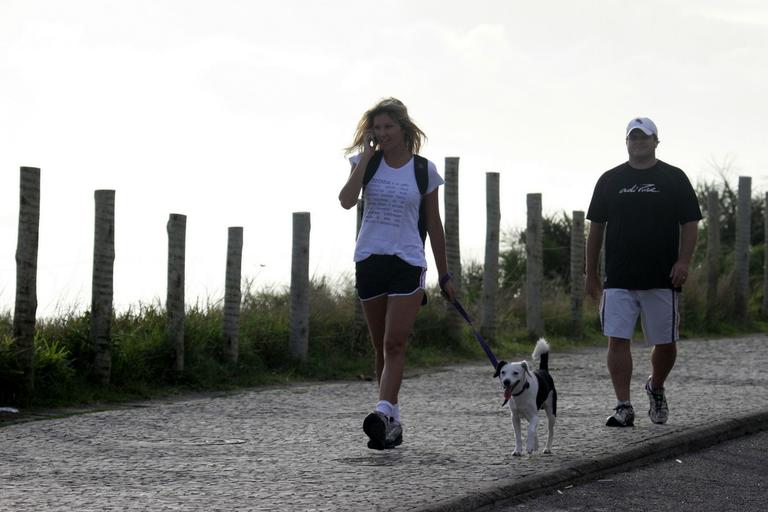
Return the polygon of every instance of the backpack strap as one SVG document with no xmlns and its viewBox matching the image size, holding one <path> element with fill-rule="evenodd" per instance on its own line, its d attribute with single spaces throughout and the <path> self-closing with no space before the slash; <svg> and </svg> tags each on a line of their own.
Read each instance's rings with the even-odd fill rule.
<svg viewBox="0 0 768 512">
<path fill-rule="evenodd" d="M 364 172 L 362 191 L 364 191 L 366 186 L 371 180 L 378 169 L 379 166 L 383 157 L 383 153 L 380 151 L 376 151 L 369 161 Z M 361 207 L 358 212 L 359 217 L 358 222 L 358 226 L 362 222 L 362 218 L 364 215 L 365 204 L 363 199 L 361 199 Z"/>
<path fill-rule="evenodd" d="M 428 160 L 422 156 L 414 154 L 414 168 L 415 176 L 418 188 L 421 195 L 426 194 L 428 186 Z"/>
<path fill-rule="evenodd" d="M 429 181 L 428 170 L 428 160 L 422 156 L 414 154 L 414 169 L 415 177 L 418 189 L 422 197 L 419 210 L 419 214 L 418 227 L 420 236 L 424 245 L 427 233 L 427 221 L 426 206 L 423 197 L 427 191 Z"/>
<path fill-rule="evenodd" d="M 367 164 L 363 179 L 363 183 L 362 188 L 364 189 L 366 185 L 370 182 L 376 172 L 377 171 L 383 157 L 383 151 L 376 151 Z"/>
</svg>

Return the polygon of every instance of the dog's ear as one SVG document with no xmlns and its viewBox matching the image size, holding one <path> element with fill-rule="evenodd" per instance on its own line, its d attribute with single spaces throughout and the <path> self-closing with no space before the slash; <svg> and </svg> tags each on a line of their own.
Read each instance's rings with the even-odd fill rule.
<svg viewBox="0 0 768 512">
<path fill-rule="evenodd" d="M 521 363 L 521 365 L 525 372 L 526 372 L 530 374 L 531 372 L 530 368 L 527 361 L 525 360 L 524 359 Z"/>
<path fill-rule="evenodd" d="M 507 362 L 502 360 L 497 363 L 496 369 L 494 375 L 494 377 L 499 377 L 500 373 L 502 367 L 507 364 Z"/>
</svg>

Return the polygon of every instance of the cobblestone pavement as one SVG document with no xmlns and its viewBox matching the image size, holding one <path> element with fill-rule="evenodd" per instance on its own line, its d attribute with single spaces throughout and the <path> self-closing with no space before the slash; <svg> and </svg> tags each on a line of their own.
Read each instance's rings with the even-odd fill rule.
<svg viewBox="0 0 768 512">
<path fill-rule="evenodd" d="M 367 449 L 361 423 L 377 398 L 375 383 L 363 382 L 297 385 L 279 389 L 251 390 L 221 397 L 149 402 L 113 410 L 8 425 L 0 429 L 0 511 L 247 510 L 463 510 L 489 502 L 498 489 L 562 471 L 580 464 L 617 459 L 639 447 L 662 447 L 715 428 L 734 417 L 765 419 L 768 408 L 768 335 L 741 338 L 680 341 L 677 365 L 666 385 L 671 417 L 667 425 L 653 425 L 645 414 L 648 402 L 642 387 L 649 373 L 649 350 L 641 343 L 634 343 L 633 402 L 638 413 L 634 429 L 610 429 L 603 424 L 615 403 L 605 364 L 604 347 L 552 352 L 549 365 L 558 389 L 558 415 L 552 455 L 535 454 L 512 458 L 513 439 L 509 408 L 501 408 L 502 394 L 487 362 L 427 372 L 406 379 L 401 393 L 405 443 L 397 449 L 379 452 Z M 508 360 L 529 358 L 531 354 L 496 354 Z M 546 417 L 543 413 L 538 435 L 545 436 Z"/>
</svg>

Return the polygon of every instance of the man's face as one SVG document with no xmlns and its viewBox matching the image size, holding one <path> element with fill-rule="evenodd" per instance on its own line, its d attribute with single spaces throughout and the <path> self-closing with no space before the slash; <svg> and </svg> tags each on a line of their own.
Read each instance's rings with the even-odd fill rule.
<svg viewBox="0 0 768 512">
<path fill-rule="evenodd" d="M 655 157 L 655 150 L 658 144 L 658 141 L 655 135 L 648 135 L 639 129 L 634 129 L 627 136 L 626 141 L 627 149 L 630 157 L 637 158 L 646 158 Z"/>
</svg>

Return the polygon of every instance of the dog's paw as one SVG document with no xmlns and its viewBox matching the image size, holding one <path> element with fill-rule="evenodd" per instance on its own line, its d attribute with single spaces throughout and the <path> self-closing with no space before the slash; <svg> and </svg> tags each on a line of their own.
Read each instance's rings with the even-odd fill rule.
<svg viewBox="0 0 768 512">
<path fill-rule="evenodd" d="M 517 450 L 515 450 L 514 452 L 513 450 L 512 456 L 519 457 L 523 456 L 522 455 L 521 451 Z"/>
<path fill-rule="evenodd" d="M 552 451 L 550 449 L 546 449 L 542 452 L 545 454 L 552 454 Z"/>
</svg>

